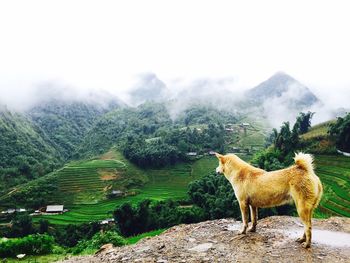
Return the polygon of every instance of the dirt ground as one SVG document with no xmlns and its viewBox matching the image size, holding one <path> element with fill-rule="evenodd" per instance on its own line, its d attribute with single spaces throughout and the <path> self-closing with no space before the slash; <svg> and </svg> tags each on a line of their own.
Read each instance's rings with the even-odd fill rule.
<svg viewBox="0 0 350 263">
<path fill-rule="evenodd" d="M 239 236 L 238 232 L 241 227 L 241 223 L 231 219 L 225 219 L 203 222 L 194 224 L 175 226 L 158 236 L 144 239 L 134 245 L 108 249 L 93 256 L 81 257 L 74 257 L 63 262 L 153 262 L 161 263 L 174 262 L 300 262 L 350 262 L 350 218 L 332 218 L 324 220 L 313 220 L 313 238 L 311 248 L 305 249 L 294 240 L 303 234 L 303 227 L 298 218 L 283 216 L 276 216 L 259 220 L 257 232 Z"/>
</svg>

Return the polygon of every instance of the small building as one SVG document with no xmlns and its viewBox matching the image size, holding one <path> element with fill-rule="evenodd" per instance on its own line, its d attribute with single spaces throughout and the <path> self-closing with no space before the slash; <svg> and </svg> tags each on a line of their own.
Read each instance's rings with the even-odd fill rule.
<svg viewBox="0 0 350 263">
<path fill-rule="evenodd" d="M 26 209 L 22 208 L 10 208 L 1 212 L 3 214 L 12 214 L 16 212 L 19 213 L 28 211 Z"/>
<path fill-rule="evenodd" d="M 44 212 L 49 213 L 63 213 L 64 211 L 64 205 L 49 205 L 46 207 L 46 211 Z"/>
<path fill-rule="evenodd" d="M 115 223 L 115 222 L 114 218 L 110 218 L 100 221 L 100 225 L 110 225 Z"/>
<path fill-rule="evenodd" d="M 197 152 L 189 152 L 188 151 L 187 156 L 197 156 Z"/>
<path fill-rule="evenodd" d="M 124 192 L 120 190 L 112 190 L 111 195 L 117 197 L 119 197 L 124 196 Z"/>
<path fill-rule="evenodd" d="M 244 127 L 250 127 L 250 124 L 248 123 L 242 123 L 241 125 Z"/>
<path fill-rule="evenodd" d="M 215 155 L 217 153 L 214 151 L 209 151 L 209 155 Z"/>
</svg>

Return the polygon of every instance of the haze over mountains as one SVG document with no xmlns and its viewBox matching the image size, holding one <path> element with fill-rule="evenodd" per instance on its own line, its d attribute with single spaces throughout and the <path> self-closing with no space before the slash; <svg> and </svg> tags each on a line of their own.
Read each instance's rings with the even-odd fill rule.
<svg viewBox="0 0 350 263">
<path fill-rule="evenodd" d="M 324 107 L 323 102 L 306 86 L 284 72 L 278 72 L 255 87 L 247 90 L 237 88 L 233 78 L 219 79 L 199 79 L 185 83 L 176 83 L 169 86 L 153 73 L 139 75 L 135 85 L 127 91 L 127 96 L 118 95 L 126 101 L 124 102 L 117 96 L 103 90 L 95 91 L 83 91 L 57 83 L 42 83 L 25 102 L 21 103 L 21 109 L 34 115 L 38 116 L 40 111 L 45 111 L 49 104 L 71 105 L 82 103 L 92 110 L 103 113 L 117 107 L 134 107 L 148 101 L 166 103 L 170 115 L 174 121 L 181 112 L 194 105 L 203 105 L 231 111 L 236 114 L 263 114 L 269 121 L 271 126 L 279 126 L 282 120 L 294 120 L 295 115 L 301 111 L 311 110 L 323 113 L 315 118 L 320 122 L 337 116 L 334 112 L 339 113 L 341 106 Z M 14 108 L 8 101 L 10 108 Z"/>
</svg>

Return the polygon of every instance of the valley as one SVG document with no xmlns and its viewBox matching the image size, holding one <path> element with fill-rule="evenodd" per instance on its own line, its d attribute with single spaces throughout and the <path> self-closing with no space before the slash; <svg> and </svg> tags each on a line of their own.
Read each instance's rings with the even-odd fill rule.
<svg viewBox="0 0 350 263">
<path fill-rule="evenodd" d="M 5 107 L 0 113 L 0 127 L 1 153 L 0 178 L 3 183 L 0 188 L 0 232 L 12 242 L 32 242 L 32 238 L 41 238 L 69 254 L 91 254 L 103 244 L 110 242 L 118 246 L 133 243 L 144 237 L 155 235 L 172 226 L 230 217 L 239 220 L 241 216 L 237 200 L 228 181 L 214 172 L 219 162 L 213 152 L 234 153 L 243 159 L 268 171 L 280 169 L 292 165 L 294 152 L 301 151 L 312 153 L 315 157 L 316 174 L 320 177 L 324 187 L 324 195 L 313 216 L 320 218 L 335 216 L 350 217 L 349 205 L 350 171 L 349 158 L 337 153 L 338 147 L 347 147 L 337 134 L 336 124 L 343 133 L 342 119 L 333 120 L 310 127 L 313 113 L 301 111 L 320 101 L 308 88 L 284 73 L 278 73 L 250 91 L 253 94 L 266 94 L 256 101 L 245 97 L 235 104 L 229 103 L 235 99 L 233 94 L 219 100 L 213 99 L 213 93 L 198 94 L 198 101 L 194 102 L 194 90 L 188 90 L 186 100 L 187 105 L 174 115 L 174 107 L 180 107 L 181 98 L 165 101 L 161 99 L 142 101 L 140 105 L 133 107 L 124 104 L 114 97 L 98 103 L 92 100 L 47 100 L 24 113 L 13 112 Z M 284 105 L 293 116 L 297 116 L 296 121 L 279 123 L 281 129 L 272 129 L 268 109 L 268 103 Z M 259 218 L 275 215 L 297 215 L 294 206 L 283 206 L 279 208 L 259 209 Z M 285 93 L 303 90 L 305 97 L 285 104 Z M 136 92 L 138 101 L 144 99 Z M 163 95 L 169 92 L 162 90 Z M 331 135 L 330 126 L 334 131 Z M 216 103 L 222 104 L 219 108 Z"/>
<path fill-rule="evenodd" d="M 44 215 L 34 216 L 33 219 L 36 223 L 41 219 L 47 219 L 52 224 L 71 224 L 96 221 L 112 217 L 112 213 L 117 206 L 127 202 L 136 203 L 145 199 L 160 200 L 164 200 L 169 199 L 178 200 L 187 198 L 187 187 L 189 183 L 207 174 L 212 173 L 217 165 L 217 161 L 216 157 L 208 156 L 193 161 L 189 163 L 182 163 L 171 166 L 158 169 L 141 169 L 137 167 L 124 158 L 118 151 L 112 150 L 98 159 L 87 161 L 73 162 L 56 172 L 54 182 L 58 186 L 57 190 L 50 195 L 50 199 L 51 203 L 60 204 L 64 204 L 69 211 L 59 215 Z M 107 191 L 114 189 L 127 189 L 126 186 L 132 184 L 135 188 L 128 188 L 127 192 L 127 196 L 121 197 L 107 198 Z M 116 174 L 119 174 L 119 178 L 112 180 L 103 180 L 100 173 L 104 171 L 111 171 Z M 46 184 L 53 183 L 50 179 Z M 105 159 L 106 156 L 112 159 Z"/>
</svg>

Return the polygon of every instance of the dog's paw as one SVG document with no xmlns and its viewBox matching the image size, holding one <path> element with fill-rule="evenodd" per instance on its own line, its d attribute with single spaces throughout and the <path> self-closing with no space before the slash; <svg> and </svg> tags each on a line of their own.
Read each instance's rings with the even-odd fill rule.
<svg viewBox="0 0 350 263">
<path fill-rule="evenodd" d="M 306 241 L 306 238 L 304 237 L 300 237 L 302 238 L 297 238 L 295 241 L 295 242 L 302 243 Z"/>
<path fill-rule="evenodd" d="M 245 235 L 246 233 L 246 229 L 244 229 L 240 231 L 239 234 L 240 235 Z"/>
<path fill-rule="evenodd" d="M 251 232 L 256 232 L 256 227 L 251 227 L 246 231 Z"/>
<path fill-rule="evenodd" d="M 310 248 L 311 244 L 310 243 L 304 242 L 302 246 L 304 247 L 302 248 Z"/>
</svg>

